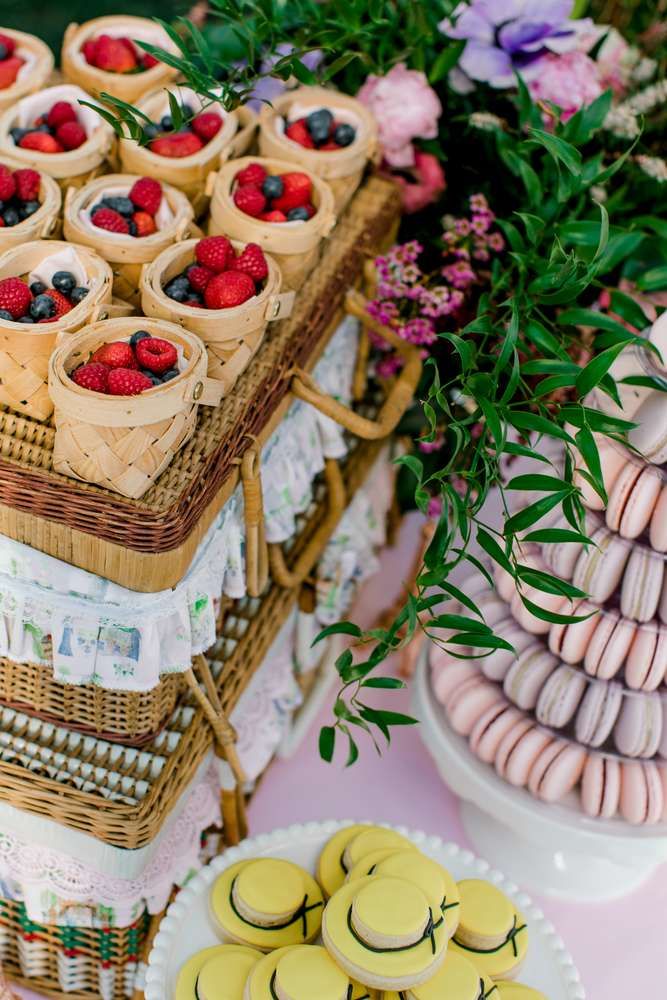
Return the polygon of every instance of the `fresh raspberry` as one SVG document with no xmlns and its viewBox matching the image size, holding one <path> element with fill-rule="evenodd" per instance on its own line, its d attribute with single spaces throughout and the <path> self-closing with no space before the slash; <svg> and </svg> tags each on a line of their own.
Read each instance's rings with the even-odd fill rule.
<svg viewBox="0 0 667 1000">
<path fill-rule="evenodd" d="M 260 281 L 267 277 L 268 273 L 268 265 L 263 250 L 258 244 L 252 243 L 248 243 L 242 253 L 236 260 L 235 265 L 235 269 L 247 274 L 256 281 Z"/>
<path fill-rule="evenodd" d="M 260 188 L 267 176 L 267 172 L 261 164 L 257 163 L 251 163 L 236 174 L 235 179 L 236 183 L 240 186 L 253 185 Z"/>
<path fill-rule="evenodd" d="M 234 265 L 235 255 L 232 245 L 227 236 L 210 236 L 199 240 L 195 247 L 195 258 L 197 263 L 214 272 L 219 273 Z"/>
<path fill-rule="evenodd" d="M 147 376 L 138 371 L 125 368 L 117 368 L 110 370 L 108 378 L 108 393 L 113 395 L 124 396 L 133 396 L 141 393 L 146 390 L 153 388 L 153 383 Z"/>
<path fill-rule="evenodd" d="M 136 61 L 139 57 L 139 54 L 133 42 L 128 36 L 123 36 L 118 39 L 128 50 L 133 56 Z"/>
<path fill-rule="evenodd" d="M 315 144 L 307 127 L 305 119 L 301 118 L 290 125 L 285 130 L 285 135 L 293 141 L 306 148 L 315 148 Z"/>
<path fill-rule="evenodd" d="M 155 216 L 160 206 L 162 198 L 162 186 L 160 182 L 150 177 L 140 177 L 133 185 L 129 193 L 129 198 L 138 209 Z"/>
<path fill-rule="evenodd" d="M 6 310 L 11 313 L 14 319 L 18 319 L 26 314 L 32 300 L 32 295 L 27 284 L 18 277 L 9 277 L 0 280 L 0 309 Z"/>
<path fill-rule="evenodd" d="M 175 346 L 170 342 L 160 338 L 150 337 L 138 342 L 135 349 L 137 361 L 141 367 L 159 375 L 177 366 L 177 352 Z"/>
<path fill-rule="evenodd" d="M 41 178 L 39 173 L 32 169 L 26 168 L 22 168 L 15 171 L 13 175 L 16 186 L 16 192 L 19 199 L 23 201 L 30 201 L 37 200 L 39 196 L 41 185 Z"/>
<path fill-rule="evenodd" d="M 103 71 L 115 73 L 128 73 L 136 69 L 137 61 L 135 56 L 124 43 L 121 39 L 102 34 L 96 40 L 95 47 L 94 64 Z"/>
<path fill-rule="evenodd" d="M 52 288 L 49 288 L 43 293 L 54 301 L 56 305 L 56 312 L 54 316 L 49 318 L 53 321 L 59 319 L 64 315 L 73 309 L 73 305 L 67 297 L 57 290 Z"/>
<path fill-rule="evenodd" d="M 90 65 L 96 65 L 96 44 L 95 40 L 90 39 L 83 43 L 82 50 L 81 50 L 86 61 Z"/>
<path fill-rule="evenodd" d="M 107 393 L 109 370 L 107 366 L 101 363 L 90 362 L 77 368 L 72 374 L 71 379 L 78 385 L 89 390 L 103 393 Z"/>
<path fill-rule="evenodd" d="M 211 279 L 214 275 L 214 271 L 207 267 L 195 264 L 188 268 L 187 275 L 191 287 L 197 292 L 203 292 Z"/>
<path fill-rule="evenodd" d="M 273 200 L 273 208 L 286 212 L 293 208 L 305 205 L 311 200 L 312 190 L 312 183 L 309 176 L 300 172 L 291 172 L 281 175 L 283 186 L 283 194 Z"/>
<path fill-rule="evenodd" d="M 150 69 L 159 64 L 159 61 L 156 57 L 149 53 L 144 53 L 141 57 L 141 63 L 145 71 L 146 70 Z"/>
<path fill-rule="evenodd" d="M 85 130 L 78 121 L 70 121 L 64 123 L 57 128 L 56 133 L 56 138 L 65 150 L 73 150 L 79 148 L 86 141 L 87 137 Z"/>
<path fill-rule="evenodd" d="M 21 138 L 18 144 L 20 148 L 28 149 L 44 153 L 54 154 L 64 152 L 63 147 L 54 137 L 47 133 L 41 132 L 29 132 Z"/>
<path fill-rule="evenodd" d="M 204 145 L 199 137 L 191 132 L 184 132 L 160 137 L 152 141 L 149 146 L 150 150 L 158 155 L 171 158 L 180 158 L 192 155 L 202 149 Z"/>
<path fill-rule="evenodd" d="M 129 234 L 129 225 L 127 220 L 117 212 L 112 209 L 106 208 L 99 208 L 91 217 L 92 224 L 97 227 L 114 233 Z"/>
<path fill-rule="evenodd" d="M 24 63 L 23 59 L 17 56 L 12 56 L 0 62 L 0 90 L 6 89 L 15 83 L 18 73 Z"/>
<path fill-rule="evenodd" d="M 0 164 L 0 201 L 7 201 L 13 197 L 16 192 L 16 181 L 10 169 L 3 164 Z"/>
<path fill-rule="evenodd" d="M 234 194 L 233 199 L 237 208 L 247 214 L 254 217 L 260 216 L 266 206 L 266 199 L 260 188 L 254 185 L 246 185 L 237 188 Z"/>
<path fill-rule="evenodd" d="M 204 294 L 206 306 L 210 309 L 224 309 L 239 306 L 256 294 L 255 284 L 251 276 L 239 270 L 230 270 L 217 275 L 209 282 Z"/>
<path fill-rule="evenodd" d="M 190 124 L 193 131 L 204 143 L 207 143 L 219 132 L 222 125 L 222 119 L 220 115 L 214 112 L 202 112 L 193 118 Z"/>
<path fill-rule="evenodd" d="M 274 209 L 270 211 L 262 214 L 258 217 L 263 221 L 274 223 L 280 223 L 288 221 L 285 213 Z"/>
<path fill-rule="evenodd" d="M 134 352 L 130 344 L 126 342 L 119 341 L 108 343 L 97 349 L 91 357 L 91 361 L 104 364 L 111 369 L 121 368 L 130 369 L 138 369 L 138 364 Z"/>
<path fill-rule="evenodd" d="M 5 224 L 4 220 L 1 215 L 0 218 L 0 228 L 4 228 L 6 224 Z"/>
<path fill-rule="evenodd" d="M 16 45 L 14 38 L 4 33 L 0 33 L 0 44 L 4 46 L 6 51 L 6 56 L 9 57 L 13 55 Z"/>
<path fill-rule="evenodd" d="M 138 211 L 133 214 L 132 219 L 136 227 L 136 237 L 142 237 L 151 235 L 157 231 L 157 227 L 153 216 L 146 212 L 142 211 Z"/>
<path fill-rule="evenodd" d="M 321 151 L 333 151 L 337 150 L 341 148 L 337 142 L 330 140 L 320 146 L 319 149 Z"/>
<path fill-rule="evenodd" d="M 56 129 L 65 122 L 73 122 L 77 121 L 77 114 L 75 109 L 72 104 L 66 101 L 57 101 L 51 108 L 47 116 L 46 122 L 51 129 Z"/>
</svg>

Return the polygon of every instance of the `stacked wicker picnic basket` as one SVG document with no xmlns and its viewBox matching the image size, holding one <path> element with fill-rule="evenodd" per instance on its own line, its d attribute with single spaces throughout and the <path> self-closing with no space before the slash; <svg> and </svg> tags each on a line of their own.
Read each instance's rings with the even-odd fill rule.
<svg viewBox="0 0 667 1000">
<path fill-rule="evenodd" d="M 51 259 L 76 261 L 89 290 L 83 301 L 52 324 L 0 321 L 0 958 L 7 975 L 47 995 L 116 1000 L 141 994 L 141 962 L 153 929 L 172 894 L 207 857 L 245 834 L 245 796 L 268 764 L 327 653 L 310 644 L 322 625 L 337 620 L 374 562 L 392 497 L 391 437 L 421 374 L 419 353 L 367 318 L 363 294 L 368 262 L 395 234 L 400 203 L 394 186 L 372 174 L 373 128 L 365 119 L 364 145 L 347 156 L 301 158 L 268 115 L 262 123 L 246 109 L 225 116 L 224 140 L 200 155 L 168 162 L 129 140 L 118 141 L 101 117 L 80 150 L 53 156 L 13 146 L 10 130 L 23 120 L 22 102 L 42 99 L 52 66 L 36 39 L 20 36 L 17 50 L 32 46 L 34 56 L 0 118 L 0 163 L 31 167 L 41 173 L 40 210 L 15 227 L 0 230 L 0 277 L 44 273 Z M 161 295 L 161 276 L 183 267 L 190 240 L 206 232 L 261 244 L 272 261 L 264 289 L 235 320 L 180 306 Z M 169 337 L 182 361 L 177 377 L 138 397 L 83 396 L 69 377 L 75 363 L 101 343 L 124 339 L 139 328 Z M 263 224 L 236 211 L 229 192 L 236 172 L 265 153 L 267 163 L 297 164 L 313 177 L 315 215 L 301 227 Z M 85 225 L 85 205 L 137 175 L 161 176 L 171 205 L 168 224 L 145 242 L 113 239 Z M 93 102 L 116 85 L 136 86 L 140 75 L 122 78 L 87 67 L 78 50 L 96 31 L 113 31 L 116 19 L 106 18 L 67 32 L 58 92 L 74 100 L 83 89 Z M 404 354 L 401 374 L 390 383 L 367 377 L 371 332 Z M 162 87 L 178 88 L 172 72 L 161 64 L 146 72 L 139 92 L 118 93 L 149 108 L 167 100 Z M 294 92 L 305 104 L 322 104 L 323 93 Z M 156 28 L 141 20 L 132 31 Z"/>
</svg>

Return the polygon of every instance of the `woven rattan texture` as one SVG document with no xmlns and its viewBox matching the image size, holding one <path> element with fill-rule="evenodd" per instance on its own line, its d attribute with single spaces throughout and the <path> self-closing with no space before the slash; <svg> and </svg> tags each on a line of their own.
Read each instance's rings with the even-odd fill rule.
<svg viewBox="0 0 667 1000">
<path fill-rule="evenodd" d="M 155 485 L 138 501 L 131 501 L 94 486 L 76 483 L 51 471 L 52 427 L 0 410 L 0 504 L 112 542 L 139 552 L 165 552 L 177 548 L 190 534 L 203 512 L 233 472 L 250 436 L 259 434 L 288 392 L 290 369 L 305 365 L 338 311 L 347 288 L 358 278 L 365 256 L 376 251 L 391 230 L 399 209 L 397 189 L 387 182 L 372 176 L 356 195 L 326 245 L 320 263 L 299 293 L 293 316 L 277 324 L 232 392 L 218 408 L 201 411 L 196 432 Z M 22 539 L 39 548 L 40 525 Z M 11 535 L 11 519 L 4 519 L 2 530 Z"/>
</svg>

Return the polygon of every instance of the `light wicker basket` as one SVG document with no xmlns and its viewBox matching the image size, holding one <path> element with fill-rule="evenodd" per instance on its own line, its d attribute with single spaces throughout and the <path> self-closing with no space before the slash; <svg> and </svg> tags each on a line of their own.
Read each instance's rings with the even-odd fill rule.
<svg viewBox="0 0 667 1000">
<path fill-rule="evenodd" d="M 114 189 L 127 194 L 140 175 L 110 174 L 90 182 L 81 188 L 69 190 L 65 198 L 64 217 L 64 235 L 67 240 L 91 247 L 112 265 L 114 294 L 138 307 L 141 299 L 139 284 L 143 265 L 153 260 L 163 251 L 174 243 L 188 238 L 197 228 L 193 219 L 193 209 L 188 199 L 181 191 L 167 184 L 163 185 L 163 199 L 167 202 L 173 217 L 171 223 L 151 235 L 139 238 L 110 232 L 94 227 L 82 218 L 82 212 L 98 202 L 106 190 Z"/>
<path fill-rule="evenodd" d="M 377 126 L 374 118 L 364 105 L 356 99 L 329 89 L 317 87 L 303 87 L 287 92 L 262 108 L 260 114 L 259 155 L 292 162 L 326 180 L 333 192 L 336 215 L 343 210 L 359 185 L 368 162 L 376 158 L 378 149 Z M 321 107 L 329 108 L 335 117 L 354 125 L 357 131 L 355 141 L 349 146 L 338 150 L 326 151 L 305 148 L 288 138 L 284 133 L 283 121 L 290 116 L 303 116 Z"/>
<path fill-rule="evenodd" d="M 136 319 L 129 317 L 94 324 L 56 350 L 49 361 L 49 391 L 55 407 L 54 471 L 85 482 L 98 484 L 135 500 L 144 494 L 194 432 L 199 404 L 218 404 L 222 395 L 220 384 L 206 378 L 207 357 L 204 345 L 198 337 L 173 324 L 151 319 Z M 151 335 L 167 339 L 183 351 L 184 367 L 177 378 L 134 397 L 116 397 L 83 389 L 72 381 L 69 373 L 103 344 L 130 337 L 138 328 L 147 330 Z"/>
<path fill-rule="evenodd" d="M 0 228 L 0 252 L 33 240 L 59 237 L 62 224 L 60 214 L 62 203 L 61 189 L 55 180 L 45 173 L 41 173 L 40 195 L 40 207 L 34 214 L 13 226 Z M 9 157 L 1 156 L 0 162 L 12 170 L 20 169 L 22 165 Z"/>
<path fill-rule="evenodd" d="M 30 167 L 55 178 L 63 189 L 81 186 L 108 169 L 108 158 L 112 156 L 115 144 L 115 135 L 112 127 L 91 109 L 79 109 L 79 114 L 84 115 L 87 123 L 88 138 L 78 149 L 52 154 L 21 148 L 14 143 L 9 131 L 16 126 L 21 126 L 49 109 L 56 101 L 65 100 L 77 106 L 80 100 L 92 100 L 91 96 L 80 88 L 70 84 L 62 84 L 42 90 L 38 95 L 24 99 L 6 110 L 0 117 L 0 155 L 9 157 L 25 167 Z M 34 108 L 26 102 L 37 102 Z"/>
<path fill-rule="evenodd" d="M 27 95 L 41 90 L 50 78 L 54 68 L 54 58 L 50 48 L 39 38 L 33 35 L 9 28 L 1 27 L 0 31 L 16 40 L 17 50 L 25 50 L 33 64 L 30 70 L 25 71 L 25 75 L 15 81 L 13 85 L 0 91 L 0 111 L 13 106 L 19 100 Z"/>
<path fill-rule="evenodd" d="M 257 243 L 274 257 L 280 268 L 285 286 L 297 291 L 320 257 L 322 239 L 329 235 L 336 223 L 333 196 L 328 184 L 308 170 L 303 171 L 310 176 L 313 186 L 313 203 L 317 210 L 315 215 L 307 221 L 290 223 L 270 223 L 248 215 L 237 208 L 233 200 L 235 176 L 250 163 L 259 163 L 270 173 L 286 173 L 294 171 L 294 163 L 268 158 L 245 157 L 224 164 L 216 176 L 209 180 L 208 185 L 212 193 L 209 233 L 213 235 L 223 234 L 235 239 Z"/>
<path fill-rule="evenodd" d="M 241 155 L 253 140 L 257 126 L 256 116 L 249 108 L 227 113 L 219 106 L 218 111 L 224 116 L 223 124 L 218 133 L 197 153 L 181 158 L 170 158 L 159 155 L 129 139 L 119 140 L 118 149 L 122 172 L 149 176 L 177 187 L 191 199 L 197 217 L 208 207 L 206 180 L 209 173 L 217 168 L 221 161 Z M 158 119 L 169 111 L 166 89 L 162 89 L 149 95 L 137 105 L 138 109 L 153 119 Z M 190 88 L 173 86 L 167 88 L 178 97 L 198 107 L 202 107 L 202 101 Z"/>
<path fill-rule="evenodd" d="M 167 249 L 145 268 L 141 279 L 142 307 L 146 315 L 170 320 L 199 335 L 205 343 L 209 356 L 208 373 L 210 377 L 224 380 L 228 389 L 245 368 L 259 346 L 268 323 L 290 315 L 294 298 L 294 293 L 280 293 L 281 281 L 280 269 L 271 257 L 266 256 L 269 272 L 262 291 L 245 303 L 235 308 L 216 310 L 194 308 L 175 302 L 164 293 L 163 285 L 194 261 L 194 248 L 199 240 L 193 239 Z M 232 242 L 237 251 L 243 249 L 244 243 Z"/>
<path fill-rule="evenodd" d="M 111 306 L 112 275 L 110 266 L 95 253 L 87 248 L 59 241 L 47 241 L 39 240 L 9 249 L 0 256 L 0 279 L 12 276 L 25 277 L 48 257 L 61 251 L 73 249 L 90 282 L 89 294 L 76 306 L 59 320 L 46 324 L 26 324 L 0 320 L 0 403 L 40 421 L 47 420 L 53 412 L 53 405 L 48 390 L 48 366 L 50 357 L 60 336 L 79 329 L 86 324 L 102 317 Z"/>
<path fill-rule="evenodd" d="M 65 31 L 61 53 L 61 66 L 65 79 L 80 86 L 99 99 L 105 93 L 134 105 L 142 96 L 154 89 L 165 85 L 177 75 L 177 71 L 163 63 L 159 63 L 147 70 L 135 73 L 113 73 L 104 71 L 87 63 L 82 51 L 84 43 L 106 33 L 114 37 L 125 36 L 134 41 L 146 41 L 176 55 L 178 51 L 165 30 L 157 23 L 147 18 L 125 15 L 113 15 L 95 18 L 82 24 L 70 23 Z"/>
</svg>

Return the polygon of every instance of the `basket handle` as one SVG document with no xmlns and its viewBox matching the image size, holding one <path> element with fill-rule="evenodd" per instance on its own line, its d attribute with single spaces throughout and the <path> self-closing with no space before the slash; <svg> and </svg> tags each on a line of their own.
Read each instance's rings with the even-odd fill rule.
<svg viewBox="0 0 667 1000">
<path fill-rule="evenodd" d="M 191 220 L 187 218 L 183 218 L 179 223 L 175 231 L 174 238 L 175 242 L 180 242 L 188 238 L 190 231 Z"/>
<path fill-rule="evenodd" d="M 70 209 L 71 203 L 76 193 L 76 189 L 72 186 L 68 186 L 66 191 L 64 203 L 64 208 L 66 212 Z"/>
<path fill-rule="evenodd" d="M 220 754 L 227 761 L 238 784 L 245 783 L 245 776 L 235 747 L 237 736 L 223 709 L 208 661 L 202 653 L 193 658 L 193 666 L 184 675 L 189 688 L 212 728 Z M 198 673 L 204 686 L 203 691 L 197 675 Z"/>
<path fill-rule="evenodd" d="M 220 379 L 204 378 L 194 379 L 190 388 L 190 400 L 203 405 L 217 407 L 225 396 L 229 393 L 240 375 L 246 367 L 254 353 L 253 349 L 244 342 L 241 342 L 231 358 L 224 364 Z"/>
<path fill-rule="evenodd" d="M 58 217 L 51 217 L 45 221 L 40 231 L 40 239 L 48 239 L 55 231 L 58 225 Z"/>
<path fill-rule="evenodd" d="M 212 196 L 218 174 L 217 171 L 210 171 L 207 176 L 205 181 L 204 190 L 205 195 L 209 198 Z"/>
<path fill-rule="evenodd" d="M 405 358 L 405 364 L 383 404 L 376 420 L 365 419 L 329 395 L 322 392 L 314 379 L 300 368 L 293 371 L 291 389 L 296 397 L 307 402 L 357 436 L 367 440 L 378 440 L 390 435 L 406 411 L 413 397 L 421 375 L 422 363 L 418 349 L 402 340 L 394 331 L 368 316 L 365 297 L 351 289 L 346 298 L 345 309 L 396 349 Z"/>
<path fill-rule="evenodd" d="M 269 561 L 272 577 L 278 585 L 288 589 L 293 589 L 301 585 L 311 571 L 322 550 L 338 523 L 345 509 L 346 503 L 346 491 L 339 465 L 335 459 L 326 459 L 324 473 L 327 488 L 328 506 L 327 514 L 296 561 L 292 569 L 288 568 L 281 545 L 274 543 L 269 545 Z"/>
<path fill-rule="evenodd" d="M 63 40 L 63 47 L 70 44 L 74 35 L 79 28 L 79 24 L 76 22 L 70 22 L 66 28 L 64 33 Z"/>
<path fill-rule="evenodd" d="M 293 308 L 296 291 L 287 291 L 289 292 L 279 293 L 272 296 L 268 299 L 264 315 L 264 319 L 270 322 L 279 320 L 290 316 Z"/>
<path fill-rule="evenodd" d="M 245 553 L 246 569 L 246 587 L 249 597 L 257 597 L 262 594 L 268 581 L 268 550 L 266 542 L 261 473 L 260 449 L 256 441 L 245 452 L 241 461 L 241 474 L 244 502 L 244 512 L 246 543 Z"/>
</svg>

